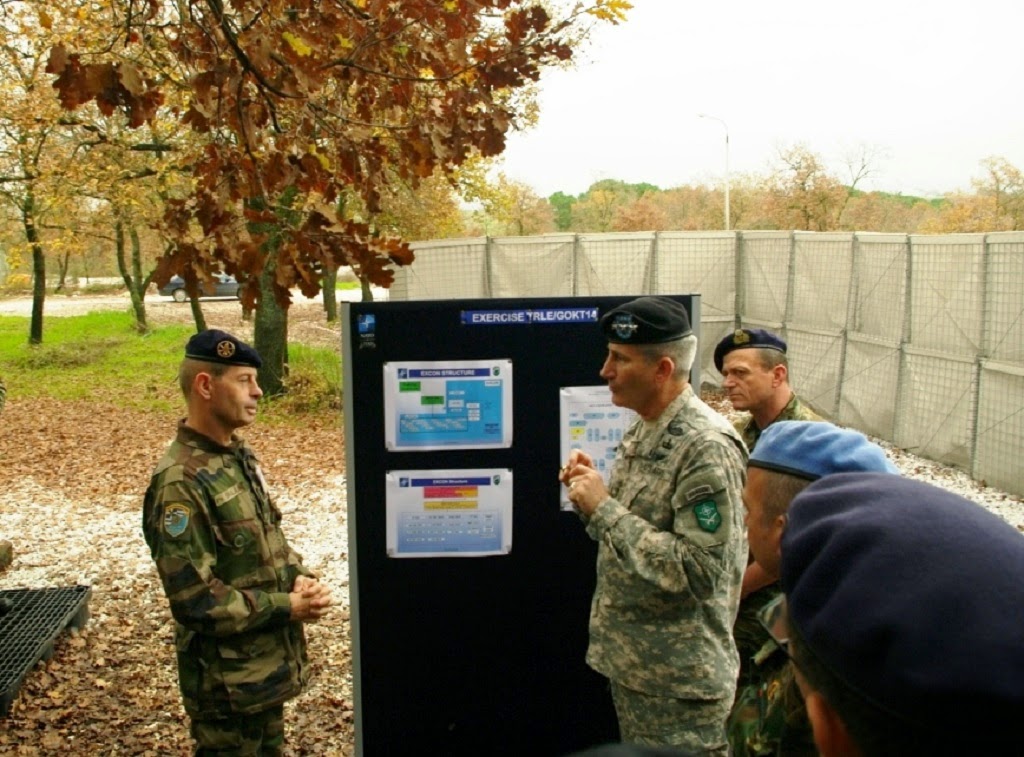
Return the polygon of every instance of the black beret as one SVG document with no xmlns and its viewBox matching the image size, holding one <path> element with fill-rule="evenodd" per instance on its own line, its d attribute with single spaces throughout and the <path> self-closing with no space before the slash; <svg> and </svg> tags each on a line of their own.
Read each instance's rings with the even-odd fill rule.
<svg viewBox="0 0 1024 757">
<path fill-rule="evenodd" d="M 725 355 L 738 349 L 753 348 L 772 349 L 786 354 L 787 348 L 786 343 L 774 333 L 761 329 L 748 329 L 740 328 L 721 340 L 716 347 L 714 353 L 714 363 L 719 372 L 721 372 Z"/>
<path fill-rule="evenodd" d="M 215 329 L 210 329 L 198 333 L 191 337 L 186 346 L 185 357 L 210 362 L 229 365 L 246 366 L 260 368 L 262 361 L 257 351 L 249 345 L 226 332 Z"/>
<path fill-rule="evenodd" d="M 922 482 L 881 473 L 842 473 L 827 476 L 809 486 L 792 501 L 782 541 L 781 580 L 791 622 L 816 658 L 854 690 L 884 710 L 939 733 L 953 724 L 992 736 L 1015 731 L 1024 708 L 1024 537 L 1004 520 L 963 497 Z"/>
<path fill-rule="evenodd" d="M 651 344 L 667 342 L 679 339 L 692 333 L 690 322 L 685 308 L 677 301 L 664 297 L 649 296 L 639 298 L 614 308 L 604 315 L 601 320 L 601 327 L 609 342 L 625 344 Z"/>
</svg>

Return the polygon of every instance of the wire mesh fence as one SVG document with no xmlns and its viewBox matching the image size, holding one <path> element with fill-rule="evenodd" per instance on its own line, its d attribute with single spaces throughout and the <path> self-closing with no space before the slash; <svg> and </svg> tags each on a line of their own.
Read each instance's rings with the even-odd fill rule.
<svg viewBox="0 0 1024 757">
<path fill-rule="evenodd" d="M 935 460 L 964 468 L 974 477 L 1015 494 L 1024 494 L 1024 239 L 1024 232 L 924 235 L 766 231 L 720 232 L 554 234 L 549 236 L 442 240 L 414 244 L 416 263 L 398 271 L 389 298 L 398 300 L 550 296 L 701 294 L 701 375 L 713 385 L 721 382 L 711 357 L 717 341 L 739 325 L 777 330 L 788 342 L 791 382 L 802 398 L 831 419 Z"/>
</svg>

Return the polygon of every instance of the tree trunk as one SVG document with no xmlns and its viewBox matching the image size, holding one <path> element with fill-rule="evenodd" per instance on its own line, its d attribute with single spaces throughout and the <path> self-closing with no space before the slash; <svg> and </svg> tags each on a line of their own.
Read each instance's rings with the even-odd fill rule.
<svg viewBox="0 0 1024 757">
<path fill-rule="evenodd" d="M 55 288 L 55 292 L 60 292 L 65 288 L 67 275 L 69 267 L 70 253 L 66 252 L 62 255 L 58 256 L 58 270 L 59 274 L 58 283 Z"/>
<path fill-rule="evenodd" d="M 374 301 L 371 285 L 368 279 L 360 277 L 360 281 L 362 297 L 362 301 L 367 302 Z"/>
<path fill-rule="evenodd" d="M 122 219 L 118 219 L 115 225 L 115 244 L 116 258 L 118 269 L 129 293 L 135 318 L 135 327 L 137 332 L 141 334 L 148 333 L 143 296 L 140 292 L 141 272 L 139 257 L 139 241 L 137 232 L 134 227 L 130 228 L 133 249 L 132 258 L 134 275 L 128 269 L 128 264 L 125 253 L 124 226 Z"/>
<path fill-rule="evenodd" d="M 190 297 L 190 305 L 194 321 L 196 325 L 196 332 L 198 333 L 206 330 L 207 328 L 204 314 L 199 301 L 198 296 L 194 297 Z"/>
<path fill-rule="evenodd" d="M 35 225 L 34 210 L 34 195 L 30 187 L 24 199 L 22 207 L 22 218 L 27 241 L 32 251 L 33 271 L 33 299 L 30 325 L 29 344 L 41 344 L 43 339 L 43 314 L 45 298 L 46 270 L 44 251 L 39 239 Z"/>
<path fill-rule="evenodd" d="M 262 358 L 262 365 L 257 376 L 259 384 L 268 397 L 283 394 L 285 390 L 284 381 L 287 373 L 288 355 L 287 343 L 288 331 L 287 311 L 279 306 L 274 297 L 272 289 L 276 266 L 274 259 L 270 257 L 260 277 L 260 300 L 255 314 L 254 329 L 254 346 Z"/>
<path fill-rule="evenodd" d="M 327 322 L 332 323 L 338 321 L 338 310 L 336 289 L 337 275 L 337 265 L 332 261 L 328 261 L 324 267 L 322 283 L 322 289 L 323 303 Z"/>
</svg>

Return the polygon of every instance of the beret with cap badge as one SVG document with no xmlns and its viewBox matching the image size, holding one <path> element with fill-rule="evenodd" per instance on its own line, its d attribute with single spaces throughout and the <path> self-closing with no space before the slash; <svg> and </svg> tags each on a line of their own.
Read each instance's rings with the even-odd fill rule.
<svg viewBox="0 0 1024 757">
<path fill-rule="evenodd" d="M 675 340 L 690 335 L 692 331 L 688 315 L 682 304 L 667 297 L 648 296 L 639 298 L 623 304 L 611 310 L 602 317 L 600 325 L 608 341 L 613 343 L 628 344 L 656 344 Z"/>
<path fill-rule="evenodd" d="M 185 354 L 187 358 L 228 365 L 234 365 L 261 368 L 262 361 L 258 353 L 254 348 L 230 334 L 221 330 L 210 329 L 198 333 L 192 336 L 186 345 Z"/>
<path fill-rule="evenodd" d="M 723 338 L 716 347 L 714 353 L 714 363 L 718 371 L 722 371 L 725 356 L 734 350 L 751 348 L 776 350 L 784 354 L 788 351 L 786 342 L 774 333 L 763 329 L 754 329 L 740 328 Z"/>
</svg>

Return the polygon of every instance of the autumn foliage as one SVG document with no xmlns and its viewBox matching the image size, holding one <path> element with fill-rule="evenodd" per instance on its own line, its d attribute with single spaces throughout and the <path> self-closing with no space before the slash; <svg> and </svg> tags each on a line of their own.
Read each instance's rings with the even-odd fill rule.
<svg viewBox="0 0 1024 757">
<path fill-rule="evenodd" d="M 437 173 L 448 176 L 473 155 L 495 156 L 504 150 L 506 132 L 517 125 L 521 105 L 516 92 L 538 80 L 543 68 L 566 62 L 593 22 L 621 20 L 629 4 L 623 0 L 597 0 L 568 7 L 558 17 L 534 0 L 258 0 L 169 2 L 114 0 L 120 40 L 96 50 L 54 44 L 47 63 L 63 107 L 72 110 L 93 101 L 104 115 L 120 111 L 132 127 L 171 115 L 200 136 L 167 153 L 193 177 L 189 193 L 165 197 L 164 230 L 174 243 L 153 277 L 159 284 L 176 271 L 192 278 L 219 267 L 236 274 L 260 274 L 270 253 L 276 256 L 275 299 L 284 304 L 293 285 L 309 296 L 318 292 L 323 265 L 350 266 L 364 281 L 389 286 L 395 266 L 411 264 L 414 255 L 403 241 L 382 237 L 371 223 L 384 195 L 397 184 L 413 186 Z M 344 192 L 357 194 L 369 217 L 357 219 L 338 212 Z M 258 291 L 253 284 L 247 292 L 250 303 Z"/>
</svg>

